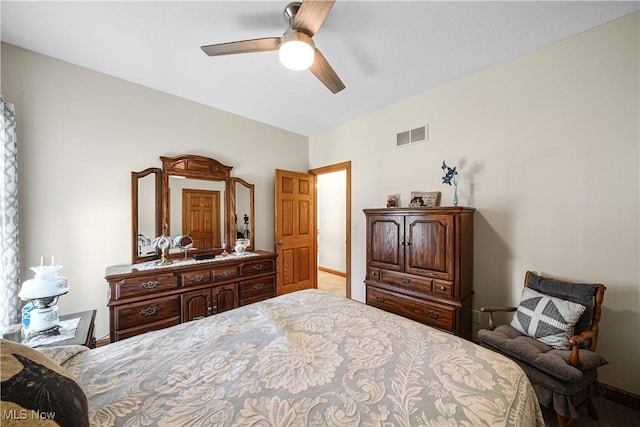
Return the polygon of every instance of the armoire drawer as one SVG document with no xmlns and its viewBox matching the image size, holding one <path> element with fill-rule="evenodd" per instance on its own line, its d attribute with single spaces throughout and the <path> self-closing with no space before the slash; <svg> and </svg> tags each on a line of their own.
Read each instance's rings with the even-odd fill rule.
<svg viewBox="0 0 640 427">
<path fill-rule="evenodd" d="M 441 297 L 454 298 L 454 286 L 452 282 L 441 281 L 439 280 L 433 280 L 433 294 Z"/>
<path fill-rule="evenodd" d="M 386 270 L 380 270 L 380 282 L 391 285 L 400 290 L 404 290 L 420 294 L 427 295 L 432 293 L 432 288 L 433 280 L 428 278 L 423 278 L 418 276 L 405 274 Z"/>
<path fill-rule="evenodd" d="M 180 295 L 173 295 L 166 297 L 153 299 L 114 307 L 115 325 L 116 329 L 120 330 L 175 317 L 180 317 Z"/>
<path fill-rule="evenodd" d="M 123 299 L 163 291 L 175 289 L 177 288 L 177 281 L 175 275 L 169 273 L 167 274 L 159 274 L 147 276 L 134 277 L 130 278 L 125 278 L 119 281 L 115 285 L 115 300 Z"/>
<path fill-rule="evenodd" d="M 382 289 L 367 285 L 367 290 L 366 303 L 368 304 L 404 317 L 451 332 L 455 331 L 454 319 L 455 317 L 455 308 L 407 296 L 403 296 L 388 292 Z"/>
</svg>

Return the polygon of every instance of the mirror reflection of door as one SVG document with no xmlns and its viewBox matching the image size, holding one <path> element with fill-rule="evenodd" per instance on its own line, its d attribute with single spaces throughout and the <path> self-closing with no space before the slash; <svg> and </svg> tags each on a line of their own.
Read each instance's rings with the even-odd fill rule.
<svg viewBox="0 0 640 427">
<path fill-rule="evenodd" d="M 183 189 L 183 215 L 182 234 L 191 236 L 194 247 L 200 249 L 221 247 L 220 224 L 220 191 L 214 191 L 187 189 Z"/>
</svg>

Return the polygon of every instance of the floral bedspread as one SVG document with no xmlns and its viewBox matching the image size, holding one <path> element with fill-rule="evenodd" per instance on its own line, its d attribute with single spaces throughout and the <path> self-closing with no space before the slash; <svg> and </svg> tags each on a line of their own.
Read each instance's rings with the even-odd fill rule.
<svg viewBox="0 0 640 427">
<path fill-rule="evenodd" d="M 317 290 L 307 290 L 286 295 L 159 331 L 152 332 L 78 354 L 63 364 L 76 376 L 88 395 L 91 425 L 118 426 L 248 426 L 342 426 L 523 426 L 544 425 L 535 394 L 523 371 L 508 359 L 470 342 L 363 304 Z"/>
</svg>

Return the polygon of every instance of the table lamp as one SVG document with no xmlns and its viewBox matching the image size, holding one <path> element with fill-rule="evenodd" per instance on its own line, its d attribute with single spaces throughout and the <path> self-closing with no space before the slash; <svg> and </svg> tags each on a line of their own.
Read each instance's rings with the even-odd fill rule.
<svg viewBox="0 0 640 427">
<path fill-rule="evenodd" d="M 19 293 L 19 297 L 24 301 L 29 300 L 33 305 L 33 309 L 30 313 L 30 318 L 28 330 L 29 335 L 34 334 L 39 335 L 43 334 L 50 335 L 55 335 L 59 333 L 59 322 L 57 302 L 59 297 L 69 291 L 69 287 L 66 278 L 58 276 L 57 272 L 63 267 L 60 265 L 54 265 L 53 256 L 51 258 L 51 265 L 44 265 L 42 256 L 40 266 L 34 266 L 30 269 L 35 272 L 35 277 L 24 282 Z"/>
</svg>

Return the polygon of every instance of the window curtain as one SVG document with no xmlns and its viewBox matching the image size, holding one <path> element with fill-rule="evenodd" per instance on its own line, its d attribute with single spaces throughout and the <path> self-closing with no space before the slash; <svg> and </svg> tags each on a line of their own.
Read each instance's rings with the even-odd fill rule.
<svg viewBox="0 0 640 427">
<path fill-rule="evenodd" d="M 19 313 L 21 304 L 18 295 L 20 287 L 20 281 L 18 235 L 18 178 L 17 145 L 15 110 L 12 104 L 5 103 L 4 99 L 0 96 L 0 141 L 2 145 L 0 152 L 0 161 L 3 165 L 3 171 L 0 186 L 0 259 L 2 266 L 0 277 L 1 284 L 0 311 L 0 331 L 10 324 L 18 323 L 20 319 Z"/>
</svg>

